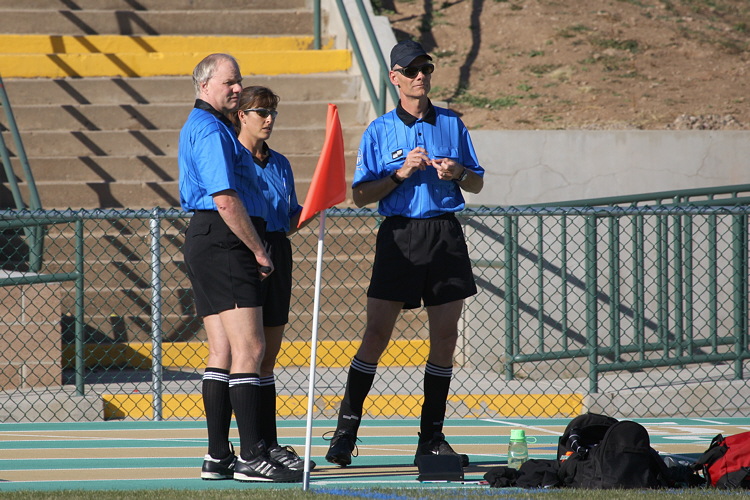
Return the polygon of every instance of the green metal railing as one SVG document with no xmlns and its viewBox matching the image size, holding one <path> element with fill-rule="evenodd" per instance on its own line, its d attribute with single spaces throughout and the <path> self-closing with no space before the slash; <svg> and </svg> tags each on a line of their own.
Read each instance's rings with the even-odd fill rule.
<svg viewBox="0 0 750 500">
<path fill-rule="evenodd" d="M 715 207 L 607 207 L 490 209 L 487 214 L 503 219 L 503 231 L 490 231 L 474 217 L 466 223 L 503 248 L 504 281 L 495 291 L 505 304 L 504 345 L 506 356 L 504 366 L 505 380 L 514 380 L 519 364 L 579 358 L 588 359 L 589 392 L 599 392 L 599 376 L 606 372 L 703 363 L 734 362 L 734 379 L 744 379 L 743 361 L 750 359 L 747 343 L 748 325 L 748 205 Z M 708 312 L 697 326 L 698 303 Z M 549 349 L 549 337 L 556 332 L 560 337 L 556 346 Z M 527 225 L 534 220 L 525 237 L 519 234 L 519 225 Z M 581 275 L 571 273 L 571 261 L 576 261 Z M 574 231 L 579 242 L 572 246 L 569 239 Z M 581 297 L 576 307 L 570 304 L 573 295 Z M 494 285 L 480 278 L 487 289 Z M 577 346 L 571 346 L 571 339 L 578 339 Z M 647 220 L 653 230 L 645 231 Z M 698 270 L 706 271 L 698 280 Z M 522 316 L 533 318 L 523 323 Z M 579 328 L 571 326 L 578 319 Z M 551 242 L 557 249 L 550 252 Z"/>
<path fill-rule="evenodd" d="M 4 84 L 0 75 L 0 105 L 4 111 L 7 123 L 16 148 L 16 154 L 19 160 L 29 191 L 29 209 L 39 211 L 42 207 L 35 181 L 31 171 L 27 157 Z M 0 133 L 0 155 L 4 168 L 5 176 L 15 204 L 15 208 L 19 210 L 27 208 L 22 197 L 11 161 L 10 153 L 3 138 Z M 30 257 L 29 264 L 31 271 L 40 270 L 41 264 L 43 237 L 43 227 L 36 226 L 23 228 L 29 238 Z"/>
<path fill-rule="evenodd" d="M 590 364 L 590 392 L 598 392 L 598 374 L 610 371 L 665 366 L 679 366 L 690 363 L 734 361 L 734 379 L 744 379 L 743 361 L 750 358 L 748 347 L 748 229 L 747 206 L 750 202 L 750 184 L 745 184 L 569 201 L 533 205 L 546 211 L 555 207 L 625 207 L 652 206 L 633 213 L 634 208 L 611 208 L 596 212 L 587 225 L 587 270 L 586 274 L 587 318 L 587 346 Z M 630 237 L 633 260 L 632 271 L 636 278 L 633 293 L 633 315 L 638 341 L 626 346 L 620 343 L 621 321 L 615 307 L 610 308 L 610 340 L 607 347 L 601 347 L 597 337 L 596 318 L 600 297 L 595 287 L 597 270 L 597 219 L 607 219 L 608 254 L 609 270 L 621 269 L 620 254 L 617 249 L 621 244 L 620 220 L 631 215 L 634 220 Z M 707 216 L 708 285 L 709 337 L 696 340 L 695 314 L 694 217 L 697 207 L 719 207 L 718 211 Z M 717 279 L 717 221 L 719 216 L 730 216 L 732 278 L 728 285 L 732 291 L 727 298 L 733 302 L 732 326 L 728 335 L 721 335 L 717 317 L 719 294 Z M 657 334 L 658 342 L 647 343 L 644 339 L 648 323 L 645 316 L 644 255 L 644 217 L 649 214 L 659 216 L 656 233 L 657 316 L 653 327 Z M 572 357 L 576 354 L 564 348 L 565 352 L 522 354 L 515 356 L 506 368 L 506 376 L 511 377 L 513 361 L 528 361 Z M 621 277 L 616 271 L 609 275 L 609 296 L 612 304 L 621 304 Z M 623 361 L 623 353 L 638 353 L 639 360 Z M 662 357 L 647 359 L 645 352 L 662 350 Z M 661 207 L 683 206 L 685 211 L 673 210 L 665 215 Z M 732 346 L 733 352 L 719 352 L 722 346 Z M 595 362 L 599 356 L 608 357 L 610 362 Z M 674 294 L 671 298 L 668 292 L 671 282 Z M 674 309 L 671 318 L 669 307 L 670 303 Z M 567 214 L 561 217 L 564 225 Z M 667 245 L 671 236 L 672 245 Z"/>
<path fill-rule="evenodd" d="M 628 195 L 568 201 L 533 204 L 532 207 L 574 207 L 615 206 L 672 205 L 688 204 L 695 206 L 716 206 L 746 204 L 750 203 L 750 184 L 735 185 L 701 188 L 696 188 L 673 191 L 654 192 L 637 195 Z"/>
<path fill-rule="evenodd" d="M 73 282 L 75 290 L 75 303 L 74 324 L 76 353 L 75 372 L 75 386 L 77 394 L 84 395 L 84 367 L 83 358 L 84 346 L 83 342 L 84 324 L 84 264 L 83 229 L 82 218 L 77 214 L 46 213 L 25 211 L 0 211 L 0 235 L 18 229 L 37 229 L 33 231 L 26 231 L 26 235 L 31 242 L 29 248 L 35 244 L 36 235 L 44 233 L 43 229 L 50 225 L 63 224 L 75 224 L 75 269 L 71 272 L 65 272 L 59 271 L 40 274 L 38 269 L 33 272 L 22 272 L 26 269 L 22 265 L 10 269 L 6 263 L 1 269 L 12 272 L 0 277 L 0 288 L 20 286 L 32 284 Z M 16 249 L 6 243 L 0 250 L 3 260 L 13 260 L 20 259 L 23 263 L 23 257 Z M 39 261 L 41 267 L 41 257 Z"/>
<path fill-rule="evenodd" d="M 397 92 L 390 82 L 388 68 L 380 47 L 367 11 L 362 0 L 355 1 L 368 38 L 369 43 L 377 59 L 378 69 L 377 81 L 373 82 L 359 42 L 343 0 L 336 0 L 336 4 L 347 34 L 348 39 L 351 45 L 371 101 L 375 110 L 378 115 L 384 114 L 388 108 L 388 94 L 394 102 L 398 100 Z M 319 50 L 321 46 L 321 21 L 320 0 L 314 0 L 314 47 Z"/>
<path fill-rule="evenodd" d="M 617 391 L 616 380 L 658 391 L 671 387 L 663 379 L 663 370 L 682 371 L 679 380 L 702 385 L 743 381 L 748 358 L 748 205 L 706 206 L 653 205 L 640 207 L 504 207 L 468 209 L 460 213 L 480 293 L 467 300 L 456 357 L 456 374 L 465 374 L 453 389 L 457 394 L 536 394 L 548 392 L 551 383 L 555 393 L 603 394 Z M 0 235 L 27 226 L 48 226 L 43 273 L 30 276 L 15 272 L 23 265 L 25 247 L 18 237 L 4 238 L 0 245 L 6 276 L 0 282 L 7 289 L 27 283 L 69 282 L 60 293 L 63 345 L 75 346 L 70 365 L 63 361 L 63 384 L 74 383 L 77 396 L 103 393 L 151 394 L 154 420 L 162 418 L 166 395 L 199 392 L 200 363 L 163 358 L 162 348 L 200 349 L 206 339 L 199 318 L 195 317 L 180 250 L 188 213 L 156 209 L 150 211 L 0 212 Z M 319 380 L 339 380 L 336 370 L 349 365 L 351 347 L 360 338 L 364 315 L 363 304 L 379 216 L 370 210 L 328 210 L 322 305 L 323 354 L 331 360 L 319 367 Z M 295 291 L 286 338 L 290 349 L 304 346 L 310 335 L 312 282 L 315 254 L 314 228 L 308 228 L 291 238 L 295 254 Z M 393 340 L 409 341 L 402 349 L 418 349 L 426 328 L 426 318 L 417 311 L 404 313 Z M 277 376 L 286 380 L 283 389 L 290 398 L 308 393 L 298 362 L 280 365 Z M 404 367 L 389 367 L 396 374 L 391 391 L 411 393 L 421 375 Z M 34 322 L 12 321 L 17 308 L 5 297 L 3 321 L 26 325 L 30 339 L 38 339 Z M 692 408 L 688 400 L 669 399 L 679 406 L 669 414 L 710 415 L 713 410 Z M 451 408 L 450 417 L 467 416 L 465 407 Z M 286 409 L 288 417 L 297 407 L 293 398 Z M 43 300 L 25 294 L 25 305 Z M 318 408 L 326 418 L 331 405 Z M 610 407 L 610 414 L 628 410 Z M 0 365 L 9 353 L 0 353 Z"/>
</svg>

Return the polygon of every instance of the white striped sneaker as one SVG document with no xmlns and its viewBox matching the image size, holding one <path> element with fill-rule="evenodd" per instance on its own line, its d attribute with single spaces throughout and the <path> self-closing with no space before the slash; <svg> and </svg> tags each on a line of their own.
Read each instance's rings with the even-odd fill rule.
<svg viewBox="0 0 750 500">
<path fill-rule="evenodd" d="M 278 446 L 278 445 L 269 449 L 269 457 L 273 460 L 293 470 L 304 470 L 304 461 L 291 446 Z M 314 469 L 316 465 L 314 461 L 310 460 L 310 470 Z"/>
<path fill-rule="evenodd" d="M 205 480 L 217 480 L 232 479 L 236 460 L 236 457 L 231 442 L 229 443 L 230 451 L 228 456 L 222 459 L 216 459 L 207 453 L 204 457 L 201 473 L 201 478 Z"/>
<path fill-rule="evenodd" d="M 233 476 L 236 481 L 241 481 L 292 482 L 301 482 L 304 474 L 302 470 L 294 470 L 278 463 L 273 460 L 264 452 L 247 461 L 239 457 L 236 462 Z"/>
</svg>

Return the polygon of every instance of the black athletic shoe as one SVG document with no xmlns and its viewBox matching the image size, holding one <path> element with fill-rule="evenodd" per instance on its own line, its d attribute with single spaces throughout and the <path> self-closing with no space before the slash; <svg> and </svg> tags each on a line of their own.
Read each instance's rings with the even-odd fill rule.
<svg viewBox="0 0 750 500">
<path fill-rule="evenodd" d="M 235 465 L 237 457 L 234 455 L 234 451 L 230 444 L 230 454 L 226 457 L 220 460 L 212 457 L 208 454 L 205 455 L 201 473 L 201 478 L 204 480 L 217 480 L 232 479 L 233 477 Z"/>
<path fill-rule="evenodd" d="M 356 444 L 357 437 L 348 431 L 338 430 L 334 434 L 328 452 L 325 457 L 328 462 L 344 467 L 350 464 L 352 456 L 358 456 L 358 452 Z"/>
<path fill-rule="evenodd" d="M 271 459 L 265 451 L 247 462 L 239 456 L 235 465 L 234 476 L 235 481 L 248 482 L 262 481 L 267 482 L 302 482 L 304 474 L 302 470 L 294 470 L 278 463 Z"/>
<path fill-rule="evenodd" d="M 304 471 L 304 461 L 291 446 L 277 446 L 269 449 L 269 457 L 274 461 L 285 466 L 290 469 Z M 310 470 L 314 469 L 316 465 L 314 461 L 310 460 Z"/>
<path fill-rule="evenodd" d="M 416 457 L 423 455 L 455 455 L 459 456 L 463 467 L 467 467 L 469 464 L 469 459 L 467 455 L 456 453 L 445 439 L 444 433 L 436 432 L 431 439 L 425 439 L 419 434 L 420 438 L 415 456 L 414 464 L 416 465 Z"/>
</svg>

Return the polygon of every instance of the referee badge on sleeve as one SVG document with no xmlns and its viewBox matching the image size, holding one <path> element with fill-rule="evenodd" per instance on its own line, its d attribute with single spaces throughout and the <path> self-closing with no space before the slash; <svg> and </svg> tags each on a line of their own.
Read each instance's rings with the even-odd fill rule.
<svg viewBox="0 0 750 500">
<path fill-rule="evenodd" d="M 399 149 L 397 150 L 392 152 L 391 155 L 394 160 L 399 158 L 403 156 L 403 149 Z"/>
</svg>

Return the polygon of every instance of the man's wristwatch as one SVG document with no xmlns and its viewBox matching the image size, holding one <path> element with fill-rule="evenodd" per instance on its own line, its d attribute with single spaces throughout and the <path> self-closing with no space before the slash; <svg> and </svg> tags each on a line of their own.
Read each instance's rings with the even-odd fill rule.
<svg viewBox="0 0 750 500">
<path fill-rule="evenodd" d="M 456 179 L 455 180 L 460 183 L 461 182 L 465 180 L 468 176 L 468 169 L 464 167 L 464 169 L 461 175 Z"/>
</svg>

